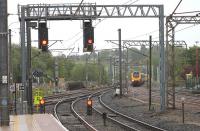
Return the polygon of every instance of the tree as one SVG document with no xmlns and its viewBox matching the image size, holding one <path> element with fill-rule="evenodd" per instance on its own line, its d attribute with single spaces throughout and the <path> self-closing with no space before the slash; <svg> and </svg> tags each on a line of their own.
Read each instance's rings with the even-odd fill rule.
<svg viewBox="0 0 200 131">
<path fill-rule="evenodd" d="M 85 70 L 85 66 L 82 64 L 76 64 L 71 71 L 70 75 L 71 73 L 71 76 L 70 80 L 77 81 L 85 81 L 85 77 L 86 73 Z"/>
<path fill-rule="evenodd" d="M 12 44 L 11 53 L 12 56 L 11 57 L 12 73 L 13 75 L 13 82 L 21 82 L 21 78 L 20 65 L 21 65 L 20 60 L 21 56 L 20 51 L 20 46 L 15 44 Z"/>
</svg>

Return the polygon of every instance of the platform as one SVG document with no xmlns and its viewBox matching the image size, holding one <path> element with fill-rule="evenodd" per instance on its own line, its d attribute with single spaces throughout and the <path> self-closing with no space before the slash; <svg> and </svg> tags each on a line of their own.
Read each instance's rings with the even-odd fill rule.
<svg viewBox="0 0 200 131">
<path fill-rule="evenodd" d="M 57 120 L 53 115 L 49 114 L 35 114 L 31 115 L 11 115 L 10 118 L 10 126 L 0 127 L 0 131 L 69 131 L 63 127 L 61 123 L 58 121 Z"/>
</svg>

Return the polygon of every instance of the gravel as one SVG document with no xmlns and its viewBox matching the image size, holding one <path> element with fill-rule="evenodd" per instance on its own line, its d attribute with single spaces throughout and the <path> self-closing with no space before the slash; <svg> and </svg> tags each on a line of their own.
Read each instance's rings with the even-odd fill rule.
<svg viewBox="0 0 200 131">
<path fill-rule="evenodd" d="M 146 103 L 142 103 L 133 99 L 132 100 L 133 96 L 129 95 L 123 96 L 121 98 L 117 96 L 118 97 L 113 96 L 113 91 L 108 93 L 107 93 L 103 96 L 102 100 L 111 107 L 122 113 L 126 114 L 127 115 L 148 123 L 170 131 L 200 131 L 200 126 L 198 125 L 200 120 L 199 119 L 200 115 L 194 114 L 191 115 L 189 112 L 186 112 L 185 117 L 185 124 L 182 123 L 182 112 L 180 109 L 174 110 L 167 110 L 167 111 L 163 113 L 159 112 L 158 107 L 156 107 L 151 111 L 148 110 L 148 104 Z M 197 118 L 198 121 L 196 121 Z"/>
</svg>

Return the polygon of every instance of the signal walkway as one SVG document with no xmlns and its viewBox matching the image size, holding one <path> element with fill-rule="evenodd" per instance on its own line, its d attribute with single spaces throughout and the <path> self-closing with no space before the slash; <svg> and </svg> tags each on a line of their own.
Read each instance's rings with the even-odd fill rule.
<svg viewBox="0 0 200 131">
<path fill-rule="evenodd" d="M 10 126 L 0 127 L 0 131 L 68 131 L 53 115 L 49 114 L 34 114 L 32 115 L 11 115 L 10 118 Z"/>
</svg>

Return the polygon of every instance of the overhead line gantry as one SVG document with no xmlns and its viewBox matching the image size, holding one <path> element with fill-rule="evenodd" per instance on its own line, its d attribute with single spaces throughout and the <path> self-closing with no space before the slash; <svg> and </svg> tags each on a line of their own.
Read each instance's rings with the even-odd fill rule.
<svg viewBox="0 0 200 131">
<path fill-rule="evenodd" d="M 25 24 L 28 25 L 28 23 L 32 21 L 36 21 L 59 20 L 94 20 L 100 18 L 159 18 L 159 36 L 160 58 L 160 94 L 161 98 L 160 101 L 161 105 L 160 107 L 161 111 L 165 111 L 165 65 L 164 60 L 165 62 L 164 49 L 164 9 L 163 5 L 97 5 L 93 3 L 89 3 L 89 4 L 82 3 L 81 5 L 79 4 L 35 4 L 23 5 L 19 5 L 18 10 L 19 17 L 20 21 L 21 42 L 22 52 L 22 81 L 23 85 L 25 85 L 26 79 L 26 71 L 23 69 L 26 69 L 26 64 L 25 37 Z M 27 45 L 30 44 L 30 40 L 27 40 Z"/>
<path fill-rule="evenodd" d="M 149 40 L 122 40 L 122 43 L 128 48 L 132 46 L 149 46 Z M 176 40 L 174 44 L 179 47 L 181 46 L 185 46 L 187 49 L 187 45 L 185 41 L 181 40 L 177 41 Z M 152 46 L 158 46 L 159 45 L 159 41 L 152 41 Z M 113 42 L 111 43 L 115 42 L 114 43 L 118 42 L 118 40 L 104 40 L 107 42 Z M 163 43 L 166 44 L 166 41 Z"/>
<path fill-rule="evenodd" d="M 167 59 L 166 68 L 166 78 L 167 96 L 167 107 L 170 108 L 175 108 L 175 71 L 175 54 L 174 50 L 175 44 L 175 29 L 178 25 L 183 24 L 200 24 L 200 17 L 198 13 L 197 12 L 193 12 L 195 13 L 189 15 L 185 15 L 183 14 L 178 16 L 176 15 L 171 15 L 166 17 L 166 55 Z"/>
</svg>

